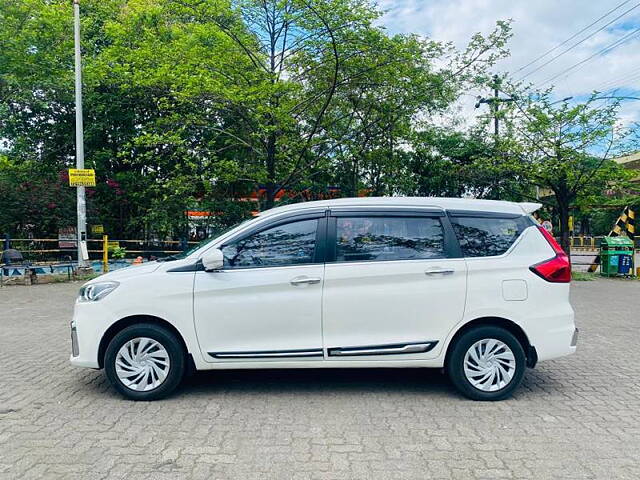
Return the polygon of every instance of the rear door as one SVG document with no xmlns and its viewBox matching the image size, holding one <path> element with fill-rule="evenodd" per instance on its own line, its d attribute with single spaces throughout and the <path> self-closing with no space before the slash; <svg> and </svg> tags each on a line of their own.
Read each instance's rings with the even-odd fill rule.
<svg viewBox="0 0 640 480">
<path fill-rule="evenodd" d="M 323 302 L 323 339 L 328 359 L 379 359 L 389 360 L 433 357 L 437 355 L 440 345 L 452 327 L 461 320 L 464 312 L 466 288 L 466 267 L 450 223 L 442 211 L 423 209 L 410 210 L 394 209 L 361 209 L 357 210 L 332 210 L 329 219 L 327 261 L 325 268 Z"/>
</svg>

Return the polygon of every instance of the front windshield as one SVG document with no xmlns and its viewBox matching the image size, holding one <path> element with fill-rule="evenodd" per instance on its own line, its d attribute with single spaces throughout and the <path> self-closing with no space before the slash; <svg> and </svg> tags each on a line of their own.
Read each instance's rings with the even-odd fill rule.
<svg viewBox="0 0 640 480">
<path fill-rule="evenodd" d="M 238 228 L 238 227 L 255 219 L 255 218 L 246 219 L 235 224 L 231 226 L 215 232 L 214 234 L 198 243 L 190 248 L 180 253 L 166 257 L 160 260 L 177 260 L 186 258 L 196 251 L 200 249 L 213 241 L 218 238 L 224 235 L 234 229 Z"/>
</svg>

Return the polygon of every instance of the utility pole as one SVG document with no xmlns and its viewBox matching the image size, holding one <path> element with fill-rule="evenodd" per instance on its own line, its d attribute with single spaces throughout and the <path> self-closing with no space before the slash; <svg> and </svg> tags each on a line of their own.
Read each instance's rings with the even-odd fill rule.
<svg viewBox="0 0 640 480">
<path fill-rule="evenodd" d="M 76 127 L 76 169 L 84 169 L 83 123 L 82 100 L 82 70 L 81 57 L 80 34 L 80 10 L 79 0 L 73 0 L 74 16 L 74 33 L 75 55 L 75 93 Z M 77 247 L 78 269 L 85 267 L 85 255 L 86 249 L 85 245 L 86 239 L 86 213 L 85 190 L 85 186 L 77 186 Z"/>
<path fill-rule="evenodd" d="M 499 120 L 498 115 L 499 105 L 498 100 L 499 102 L 499 79 L 496 74 L 494 77 L 494 97 L 492 106 L 494 111 L 494 134 L 497 141 L 499 134 Z"/>
<path fill-rule="evenodd" d="M 501 80 L 498 75 L 494 75 L 493 80 L 493 97 L 484 97 L 478 96 L 475 106 L 476 109 L 480 107 L 483 103 L 489 104 L 494 118 L 494 133 L 496 144 L 497 144 L 499 136 L 499 107 L 500 103 L 515 102 L 518 98 L 506 97 L 500 97 L 500 88 Z M 570 96 L 549 104 L 552 105 L 570 100 L 574 97 Z M 634 98 L 640 100 L 640 98 L 632 97 L 618 97 L 621 98 Z M 603 98 L 617 98 L 615 97 L 600 97 Z"/>
<path fill-rule="evenodd" d="M 496 145 L 499 138 L 499 104 L 505 102 L 512 102 L 516 100 L 510 97 L 504 98 L 499 97 L 501 80 L 498 75 L 494 75 L 493 80 L 493 97 L 486 98 L 478 96 L 475 108 L 479 108 L 481 104 L 486 103 L 490 105 L 494 119 L 494 134 Z"/>
</svg>

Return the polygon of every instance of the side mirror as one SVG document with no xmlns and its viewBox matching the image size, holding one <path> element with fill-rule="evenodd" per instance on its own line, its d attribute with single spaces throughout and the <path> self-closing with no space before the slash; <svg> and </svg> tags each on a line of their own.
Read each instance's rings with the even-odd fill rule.
<svg viewBox="0 0 640 480">
<path fill-rule="evenodd" d="M 219 249 L 212 249 L 207 252 L 202 258 L 202 263 L 204 267 L 205 271 L 213 271 L 218 270 L 222 268 L 224 264 L 224 257 L 222 251 Z"/>
</svg>

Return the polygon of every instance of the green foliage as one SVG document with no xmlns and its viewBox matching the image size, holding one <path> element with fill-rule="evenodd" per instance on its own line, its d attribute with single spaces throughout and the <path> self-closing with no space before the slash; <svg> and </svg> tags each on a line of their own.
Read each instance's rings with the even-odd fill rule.
<svg viewBox="0 0 640 480">
<path fill-rule="evenodd" d="M 84 80 L 85 152 L 87 167 L 96 169 L 98 186 L 87 191 L 89 222 L 103 224 L 111 237 L 186 236 L 186 210 L 216 211 L 210 227 L 221 228 L 249 216 L 252 210 L 273 206 L 276 196 L 286 191 L 286 202 L 328 196 L 330 187 L 339 187 L 340 195 L 416 193 L 462 194 L 475 189 L 485 196 L 499 196 L 498 190 L 482 185 L 469 164 L 488 147 L 476 136 L 439 131 L 432 124 L 469 85 L 481 84 L 493 62 L 505 55 L 510 25 L 501 21 L 489 36 L 473 35 L 468 47 L 458 52 L 450 45 L 412 35 L 391 35 L 377 24 L 381 14 L 370 0 L 83 0 L 81 7 Z M 74 164 L 73 26 L 72 2 L 65 0 L 0 0 L 0 139 L 5 157 L 0 167 L 0 231 L 51 234 L 60 226 L 74 225 L 75 190 L 65 185 L 64 171 Z M 242 201 L 260 188 L 266 192 L 260 203 Z"/>
<path fill-rule="evenodd" d="M 11 161 L 8 157 L 0 155 L 0 228 L 8 233 L 18 234 L 28 231 L 35 237 L 44 236 L 52 231 L 57 234 L 58 228 L 72 224 L 75 220 L 75 190 L 68 187 L 68 179 L 66 172 L 51 170 L 34 161 L 20 162 Z"/>
<path fill-rule="evenodd" d="M 126 256 L 127 252 L 126 248 L 117 246 L 111 246 L 113 247 L 109 247 L 109 254 L 115 259 L 124 259 Z"/>
<path fill-rule="evenodd" d="M 572 281 L 594 281 L 598 275 L 599 274 L 593 273 L 582 272 L 576 271 L 572 271 Z"/>
<path fill-rule="evenodd" d="M 491 174 L 481 167 L 483 160 L 492 156 L 494 152 L 492 142 L 487 142 L 486 135 L 478 131 L 462 132 L 440 127 L 423 131 L 418 134 L 414 143 L 415 151 L 408 163 L 411 179 L 402 193 L 423 196 L 446 196 L 457 197 L 465 195 L 472 195 L 478 198 L 487 198 L 491 199 L 504 198 L 506 194 L 502 185 L 504 179 L 497 175 Z"/>
<path fill-rule="evenodd" d="M 510 92 L 515 101 L 501 115 L 506 126 L 506 132 L 495 145 L 495 155 L 479 162 L 479 167 L 494 176 L 512 178 L 509 187 L 517 197 L 535 199 L 537 186 L 541 202 L 552 208 L 559 218 L 561 242 L 564 249 L 569 250 L 569 217 L 571 209 L 603 200 L 605 188 L 608 196 L 623 193 L 630 175 L 611 160 L 612 155 L 622 152 L 629 132 L 620 128 L 617 123 L 618 102 L 604 103 L 594 95 L 582 103 L 571 105 L 565 101 L 559 103 L 551 101 L 552 91 L 543 92 L 515 91 Z"/>
</svg>

